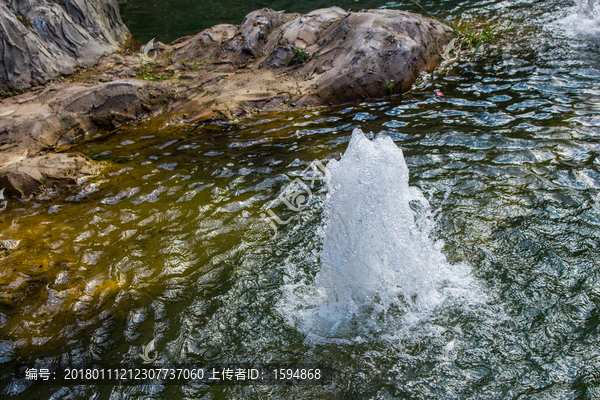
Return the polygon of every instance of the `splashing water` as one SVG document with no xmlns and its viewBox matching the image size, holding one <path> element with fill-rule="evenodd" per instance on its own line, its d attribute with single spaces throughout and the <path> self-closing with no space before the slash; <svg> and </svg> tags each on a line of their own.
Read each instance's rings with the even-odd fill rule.
<svg viewBox="0 0 600 400">
<path fill-rule="evenodd" d="M 325 221 L 321 233 L 323 244 L 321 256 L 322 266 L 312 284 L 290 283 L 283 288 L 284 294 L 278 308 L 288 323 L 307 335 L 308 341 L 357 340 L 379 333 L 387 335 L 403 327 L 408 327 L 425 318 L 435 309 L 450 299 L 464 299 L 479 291 L 466 264 L 450 265 L 441 251 L 443 243 L 431 239 L 432 222 L 429 203 L 418 188 L 409 186 L 409 172 L 402 153 L 389 136 L 381 136 L 371 141 L 357 128 L 353 134 L 348 148 L 340 161 L 331 161 L 328 165 L 328 194 L 325 207 Z"/>
<path fill-rule="evenodd" d="M 578 0 L 578 6 L 580 10 L 580 12 L 587 13 L 592 13 L 594 9 L 594 1 L 596 0 Z"/>
<path fill-rule="evenodd" d="M 589 36 L 593 37 L 600 34 L 600 13 L 597 4 L 595 4 L 597 0 L 577 0 L 576 6 L 567 10 L 569 14 L 563 18 L 556 21 L 556 26 L 566 32 L 568 36 L 585 36 L 583 37 Z"/>
</svg>

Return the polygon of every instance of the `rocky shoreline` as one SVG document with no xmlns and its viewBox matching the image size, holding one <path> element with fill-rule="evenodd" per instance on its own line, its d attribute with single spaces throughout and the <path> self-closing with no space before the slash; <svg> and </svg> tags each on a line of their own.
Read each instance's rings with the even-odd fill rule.
<svg viewBox="0 0 600 400">
<path fill-rule="evenodd" d="M 420 15 L 394 10 L 364 10 L 360 12 L 347 12 L 336 6 L 303 14 L 288 14 L 268 9 L 257 10 L 249 14 L 241 25 L 217 25 L 194 36 L 181 38 L 170 44 L 154 43 L 146 58 L 139 54 L 115 53 L 103 56 L 94 67 L 84 72 L 52 80 L 25 93 L 0 101 L 0 185 L 9 196 L 26 196 L 41 190 L 75 183 L 79 175 L 95 173 L 96 165 L 80 155 L 56 153 L 56 149 L 67 146 L 76 138 L 96 130 L 111 131 L 124 124 L 164 115 L 175 123 L 187 124 L 209 119 L 237 119 L 263 111 L 336 104 L 400 94 L 408 89 L 421 72 L 430 72 L 440 64 L 442 52 L 453 31 L 440 22 Z"/>
</svg>

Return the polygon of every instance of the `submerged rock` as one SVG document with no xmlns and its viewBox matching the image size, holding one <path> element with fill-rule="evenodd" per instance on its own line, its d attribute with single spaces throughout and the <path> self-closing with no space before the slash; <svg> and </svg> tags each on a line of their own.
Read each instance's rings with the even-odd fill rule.
<svg viewBox="0 0 600 400">
<path fill-rule="evenodd" d="M 268 9 L 257 10 L 249 14 L 239 26 L 217 25 L 194 36 L 182 38 L 168 45 L 157 42 L 150 44 L 159 55 L 146 66 L 140 64 L 139 55 L 115 54 L 102 58 L 95 68 L 68 81 L 62 78 L 34 91 L 2 101 L 0 112 L 0 183 L 9 184 L 13 192 L 29 193 L 39 188 L 26 176 L 16 179 L 14 169 L 1 167 L 16 163 L 66 144 L 78 136 L 97 129 L 114 130 L 122 124 L 166 113 L 171 120 L 187 123 L 209 118 L 239 118 L 258 111 L 333 104 L 403 93 L 421 72 L 431 72 L 441 61 L 441 54 L 452 33 L 451 29 L 438 21 L 419 15 L 397 10 L 364 10 L 360 12 L 347 12 L 337 6 L 304 14 L 287 14 Z M 93 25 L 98 31 L 93 43 L 86 36 L 71 43 L 79 49 L 72 51 L 79 64 L 112 47 L 124 37 L 119 19 L 111 14 L 115 7 L 114 0 L 106 0 L 90 5 L 90 1 L 77 0 L 78 12 L 66 3 L 70 22 L 71 14 L 79 12 L 85 21 L 86 11 L 95 10 L 103 16 Z M 22 87 L 26 82 L 13 77 L 21 74 L 4 62 L 4 72 L 12 87 Z M 59 69 L 52 67 L 48 71 L 40 67 L 45 73 L 29 74 L 44 80 Z M 17 7 L 11 3 L 0 11 L 0 23 L 6 23 L 6 9 Z M 12 182 L 24 181 L 31 182 L 17 189 Z M 117 30 L 108 35 L 111 26 Z M 47 5 L 50 0 L 37 0 Z M 44 50 L 46 42 L 38 44 Z"/>
<path fill-rule="evenodd" d="M 0 248 L 1 248 L 5 250 L 14 250 L 18 248 L 20 242 L 19 240 L 11 239 L 0 239 Z"/>
<path fill-rule="evenodd" d="M 0 187 L 7 188 L 7 195 L 24 195 L 35 192 L 41 187 L 56 189 L 76 184 L 76 177 L 83 175 L 90 175 L 96 172 L 97 167 L 85 158 L 81 156 L 73 154 L 46 154 L 48 155 L 23 159 L 0 168 Z"/>
</svg>

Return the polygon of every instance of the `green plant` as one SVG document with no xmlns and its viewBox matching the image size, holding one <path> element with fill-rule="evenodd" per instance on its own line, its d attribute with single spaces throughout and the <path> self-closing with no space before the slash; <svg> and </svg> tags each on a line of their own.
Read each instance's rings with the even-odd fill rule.
<svg viewBox="0 0 600 400">
<path fill-rule="evenodd" d="M 153 75 L 145 76 L 144 79 L 148 81 L 160 81 L 169 79 L 172 75 L 171 76 L 163 74 L 155 74 Z"/>
<path fill-rule="evenodd" d="M 17 20 L 21 22 L 25 27 L 29 27 L 33 25 L 33 24 L 29 18 L 25 16 L 21 15 L 16 15 Z"/>
<path fill-rule="evenodd" d="M 140 72 L 141 78 L 147 81 L 159 81 L 166 80 L 172 77 L 174 73 L 168 74 L 170 75 L 160 73 L 156 74 L 147 61 L 146 61 L 141 57 L 139 58 L 140 64 Z"/>
<path fill-rule="evenodd" d="M 149 75 L 153 72 L 153 70 L 150 66 L 148 62 L 141 57 L 139 57 L 140 67 L 140 72 L 143 77 L 145 77 Z"/>
<path fill-rule="evenodd" d="M 462 50 L 469 51 L 472 59 L 482 47 L 497 44 L 501 37 L 505 34 L 513 30 L 510 22 L 505 28 L 500 24 L 494 24 L 487 22 L 480 22 L 472 20 L 463 20 L 456 23 L 449 23 L 457 37 L 453 42 L 456 53 Z"/>
<path fill-rule="evenodd" d="M 394 85 L 394 81 L 392 80 L 387 80 L 386 83 L 386 89 L 387 93 L 391 95 L 393 92 Z"/>
<path fill-rule="evenodd" d="M 293 56 L 290 62 L 290 65 L 302 64 L 309 60 L 311 56 L 310 55 L 310 54 L 305 51 L 304 50 L 299 48 L 295 48 L 293 54 Z"/>
</svg>

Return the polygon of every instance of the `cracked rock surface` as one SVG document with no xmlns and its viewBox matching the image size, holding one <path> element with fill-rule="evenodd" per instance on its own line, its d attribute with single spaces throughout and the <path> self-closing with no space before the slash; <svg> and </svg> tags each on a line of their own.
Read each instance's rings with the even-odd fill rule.
<svg viewBox="0 0 600 400">
<path fill-rule="evenodd" d="M 0 4 L 0 91 L 29 89 L 32 85 L 39 85 L 59 75 L 72 73 L 78 66 L 90 66 L 96 63 L 100 57 L 107 55 L 118 49 L 129 36 L 129 32 L 120 19 L 117 0 L 4 0 Z"/>
</svg>

